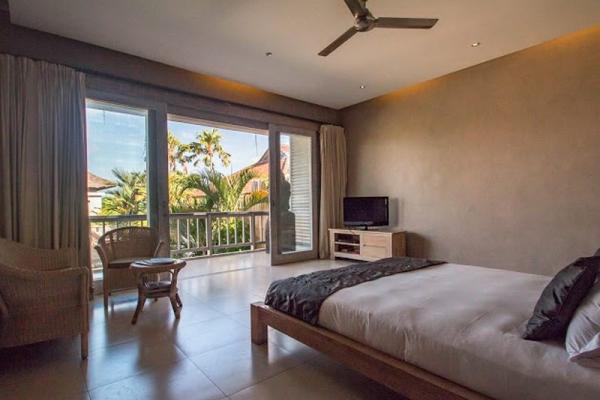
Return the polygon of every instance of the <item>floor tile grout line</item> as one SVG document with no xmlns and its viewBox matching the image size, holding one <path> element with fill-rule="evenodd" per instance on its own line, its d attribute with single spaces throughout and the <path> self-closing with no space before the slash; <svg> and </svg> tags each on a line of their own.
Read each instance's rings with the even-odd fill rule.
<svg viewBox="0 0 600 400">
<path fill-rule="evenodd" d="M 213 321 L 219 319 L 223 319 L 223 318 L 234 321 L 236 323 L 246 328 L 246 325 L 242 324 L 238 321 L 230 317 L 231 314 L 226 314 L 222 312 L 211 307 L 207 306 L 213 311 L 219 314 L 217 317 L 199 321 L 192 322 L 184 326 L 192 327 L 192 326 Z M 135 337 L 128 338 L 124 340 L 101 347 L 91 349 L 90 354 L 116 346 L 139 340 L 138 336 L 133 336 Z M 169 334 L 163 333 L 158 334 L 164 339 L 171 341 L 172 338 Z M 173 324 L 176 324 L 176 321 L 173 321 Z M 242 310 L 238 312 L 243 312 Z"/>
<path fill-rule="evenodd" d="M 282 374 L 291 370 L 299 367 L 306 364 L 310 361 L 310 359 L 308 360 L 303 360 L 299 363 L 295 365 L 278 372 L 277 373 L 273 375 L 259 380 L 253 383 L 253 384 L 243 388 L 233 393 L 226 395 L 229 396 L 233 396 L 241 392 L 259 384 L 263 382 L 274 378 Z M 280 346 L 276 346 L 280 348 L 282 347 Z"/>
<path fill-rule="evenodd" d="M 250 312 L 250 308 L 245 309 L 237 311 L 230 313 L 226 313 L 219 309 L 215 308 L 193 294 L 190 294 L 192 293 L 186 291 L 188 294 L 190 296 L 201 302 L 202 304 L 213 311 L 219 313 L 217 314 L 221 314 L 218 318 L 224 318 L 222 317 L 230 318 L 231 315 L 239 313 L 246 311 Z M 203 321 L 198 321 L 201 322 L 205 322 Z M 251 304 L 253 303 L 249 303 L 249 305 Z"/>
<path fill-rule="evenodd" d="M 210 304 L 207 300 L 202 298 L 195 294 L 191 291 L 185 288 L 178 288 L 178 290 L 184 292 L 189 296 L 200 302 L 202 305 L 210 308 L 221 313 L 223 313 L 223 312 L 217 309 L 210 305 Z M 224 296 L 216 296 L 208 301 L 221 298 L 225 299 L 229 298 L 236 297 L 235 295 L 228 295 Z M 252 292 L 251 295 L 258 298 L 258 297 L 262 298 L 263 297 L 262 293 L 260 296 L 254 292 Z M 255 301 L 259 301 L 261 300 L 257 300 Z"/>
<path fill-rule="evenodd" d="M 177 347 L 176 344 L 171 342 L 169 337 L 165 335 L 164 339 L 176 348 L 183 357 L 183 358 L 175 360 L 171 362 L 140 370 L 135 373 L 109 383 L 100 385 L 93 388 L 89 387 L 86 376 L 84 370 L 80 370 L 83 375 L 84 383 L 86 388 L 89 393 L 102 387 L 106 386 L 137 376 L 142 375 L 151 371 L 156 368 L 168 366 L 176 364 L 184 359 L 189 359 L 186 353 Z M 124 344 L 123 342 L 119 344 Z"/>
<path fill-rule="evenodd" d="M 184 358 L 176 360 L 172 362 L 161 365 L 158 365 L 153 367 L 147 368 L 137 371 L 137 372 L 109 383 L 99 385 L 93 388 L 88 388 L 88 392 L 91 398 L 91 392 L 107 386 L 115 384 L 134 377 L 140 376 L 144 374 L 149 373 L 158 368 L 164 368 L 162 367 L 172 366 L 186 359 L 190 360 L 185 353 L 181 352 L 183 354 Z"/>
<path fill-rule="evenodd" d="M 118 342 L 106 345 L 106 346 L 94 348 L 90 348 L 88 357 L 89 359 L 89 356 L 104 350 L 112 348 L 116 346 L 127 344 L 131 342 L 138 341 L 139 341 L 139 337 L 135 336 L 136 337 L 129 338 L 123 341 Z M 162 337 L 160 338 L 166 341 L 170 341 L 170 337 L 167 335 L 163 333 L 159 333 L 157 337 Z"/>
<path fill-rule="evenodd" d="M 252 267 L 240 268 L 236 269 L 221 271 L 214 272 L 196 275 L 188 276 L 183 276 L 178 279 L 181 281 L 186 280 L 203 277 L 207 277 L 217 275 L 233 272 L 235 272 L 251 270 L 258 268 L 259 267 L 254 266 Z"/>
<path fill-rule="evenodd" d="M 266 377 L 255 382 L 250 385 L 239 390 L 235 392 L 228 394 L 215 383 L 213 382 L 228 398 L 242 391 L 257 385 L 262 382 L 275 377 L 283 373 L 305 364 L 312 359 L 312 357 L 307 360 L 301 360 L 294 356 L 290 350 L 286 349 L 280 345 L 272 342 L 272 345 L 283 351 L 299 361 L 299 363 L 295 365 L 285 368 L 271 376 Z M 207 375 L 200 366 L 197 365 L 190 357 L 190 361 L 195 365 L 206 375 Z M 201 354 L 205 354 L 213 350 L 203 353 Z M 226 347 L 224 346 L 220 346 L 219 348 Z M 266 343 L 265 346 L 269 346 Z M 234 343 L 229 344 L 233 345 Z"/>
<path fill-rule="evenodd" d="M 215 351 L 234 344 L 247 340 L 247 338 L 243 338 L 245 339 L 239 339 L 229 343 L 223 345 L 219 345 L 216 347 L 212 347 L 208 350 L 197 353 L 190 354 L 184 353 L 191 361 L 192 357 L 195 357 L 199 356 L 210 352 Z M 179 350 L 183 352 L 182 348 L 181 350 L 175 343 L 175 345 Z"/>
<path fill-rule="evenodd" d="M 225 398 L 229 398 L 229 395 L 218 385 L 214 382 L 202 368 L 195 363 L 191 357 L 189 359 L 192 364 L 212 383 L 225 397 Z"/>
<path fill-rule="evenodd" d="M 203 321 L 199 321 L 191 323 L 187 325 L 184 326 L 187 327 L 193 327 L 196 325 L 208 323 L 213 322 L 216 320 L 221 319 L 226 319 L 235 322 L 236 324 L 242 326 L 240 327 L 248 328 L 247 326 L 242 324 L 236 320 L 230 317 L 226 314 L 225 314 L 220 315 L 220 316 Z M 168 340 L 172 339 L 172 335 L 164 334 Z M 198 332 L 196 333 L 202 333 L 202 331 Z"/>
</svg>

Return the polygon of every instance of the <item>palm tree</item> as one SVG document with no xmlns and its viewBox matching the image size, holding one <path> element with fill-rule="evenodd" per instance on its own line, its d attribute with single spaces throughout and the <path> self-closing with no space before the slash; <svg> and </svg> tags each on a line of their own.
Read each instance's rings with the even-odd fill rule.
<svg viewBox="0 0 600 400">
<path fill-rule="evenodd" d="M 169 131 L 167 140 L 168 146 L 168 167 L 169 171 L 173 172 L 177 172 L 177 165 L 181 165 L 185 174 L 188 172 L 188 163 L 184 155 L 185 150 L 185 146 L 181 142 L 171 131 Z"/>
<path fill-rule="evenodd" d="M 116 179 L 116 188 L 107 191 L 107 196 L 102 201 L 101 215 L 137 215 L 146 213 L 146 174 L 143 172 L 130 172 L 119 169 L 113 169 L 112 172 Z"/>
<path fill-rule="evenodd" d="M 187 190 L 188 175 L 178 171 L 177 172 L 169 173 L 168 178 L 168 189 L 169 207 L 171 213 L 178 213 L 194 211 L 198 211 L 199 209 L 198 199 L 194 196 L 194 192 Z"/>
<path fill-rule="evenodd" d="M 257 176 L 252 170 L 244 170 L 238 173 L 228 176 L 214 170 L 206 169 L 200 173 L 187 176 L 181 186 L 181 193 L 190 190 L 198 191 L 204 194 L 193 207 L 197 210 L 209 212 L 238 211 L 246 211 L 258 204 L 266 203 L 268 199 L 268 192 L 263 189 L 253 191 L 249 193 L 244 193 L 244 188 Z M 251 233 L 248 229 L 244 230 L 242 226 L 245 222 L 237 219 L 222 218 L 213 222 L 210 230 L 213 240 L 225 240 L 226 236 L 236 234 L 241 237 L 245 234 L 242 241 L 248 241 Z M 226 252 L 239 250 L 239 248 L 229 248 Z M 187 231 L 179 233 L 183 237 L 187 237 Z M 189 240 L 196 240 L 192 236 Z"/>
<path fill-rule="evenodd" d="M 245 211 L 258 204 L 266 203 L 268 200 L 268 193 L 265 189 L 255 190 L 247 194 L 244 193 L 244 189 L 251 180 L 256 178 L 257 176 L 252 170 L 244 170 L 232 175 L 228 176 L 216 171 L 208 169 L 198 174 L 188 176 L 187 181 L 183 188 L 188 189 L 196 189 L 202 191 L 205 195 L 203 201 L 202 208 L 207 211 Z"/>
<path fill-rule="evenodd" d="M 210 171 L 215 171 L 214 165 L 215 161 L 215 156 L 219 158 L 221 162 L 225 167 L 229 166 L 231 155 L 225 151 L 220 142 L 222 137 L 217 128 L 214 128 L 210 131 L 206 130 L 197 134 L 197 141 L 184 145 L 184 152 L 188 153 L 183 158 L 188 162 L 192 162 L 194 166 L 198 165 L 200 158 L 203 163 Z"/>
</svg>

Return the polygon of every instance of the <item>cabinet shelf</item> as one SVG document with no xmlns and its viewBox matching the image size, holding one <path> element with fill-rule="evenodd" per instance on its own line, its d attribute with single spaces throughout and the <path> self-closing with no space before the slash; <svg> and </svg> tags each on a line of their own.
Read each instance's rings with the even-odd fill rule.
<svg viewBox="0 0 600 400">
<path fill-rule="evenodd" d="M 360 245 L 360 243 L 350 242 L 339 241 L 335 241 L 335 244 L 340 245 L 355 246 L 359 247 Z"/>
</svg>

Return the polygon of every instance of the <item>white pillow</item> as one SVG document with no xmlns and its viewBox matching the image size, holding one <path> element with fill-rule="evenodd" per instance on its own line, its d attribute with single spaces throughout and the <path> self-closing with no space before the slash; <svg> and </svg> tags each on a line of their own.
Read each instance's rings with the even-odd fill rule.
<svg viewBox="0 0 600 400">
<path fill-rule="evenodd" d="M 566 350 L 569 354 L 569 361 L 575 361 L 586 366 L 600 368 L 600 283 L 596 283 L 578 307 L 568 327 L 565 343 Z"/>
</svg>

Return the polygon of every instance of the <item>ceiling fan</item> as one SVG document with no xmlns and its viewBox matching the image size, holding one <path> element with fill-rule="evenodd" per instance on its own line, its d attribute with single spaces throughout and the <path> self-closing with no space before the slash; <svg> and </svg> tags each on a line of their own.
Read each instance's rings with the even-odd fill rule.
<svg viewBox="0 0 600 400">
<path fill-rule="evenodd" d="M 431 18 L 375 18 L 366 7 L 366 0 L 345 0 L 346 4 L 355 18 L 355 24 L 325 48 L 318 54 L 321 56 L 327 56 L 358 32 L 365 32 L 377 28 L 410 29 L 430 29 L 437 23 L 438 19 Z"/>
</svg>

